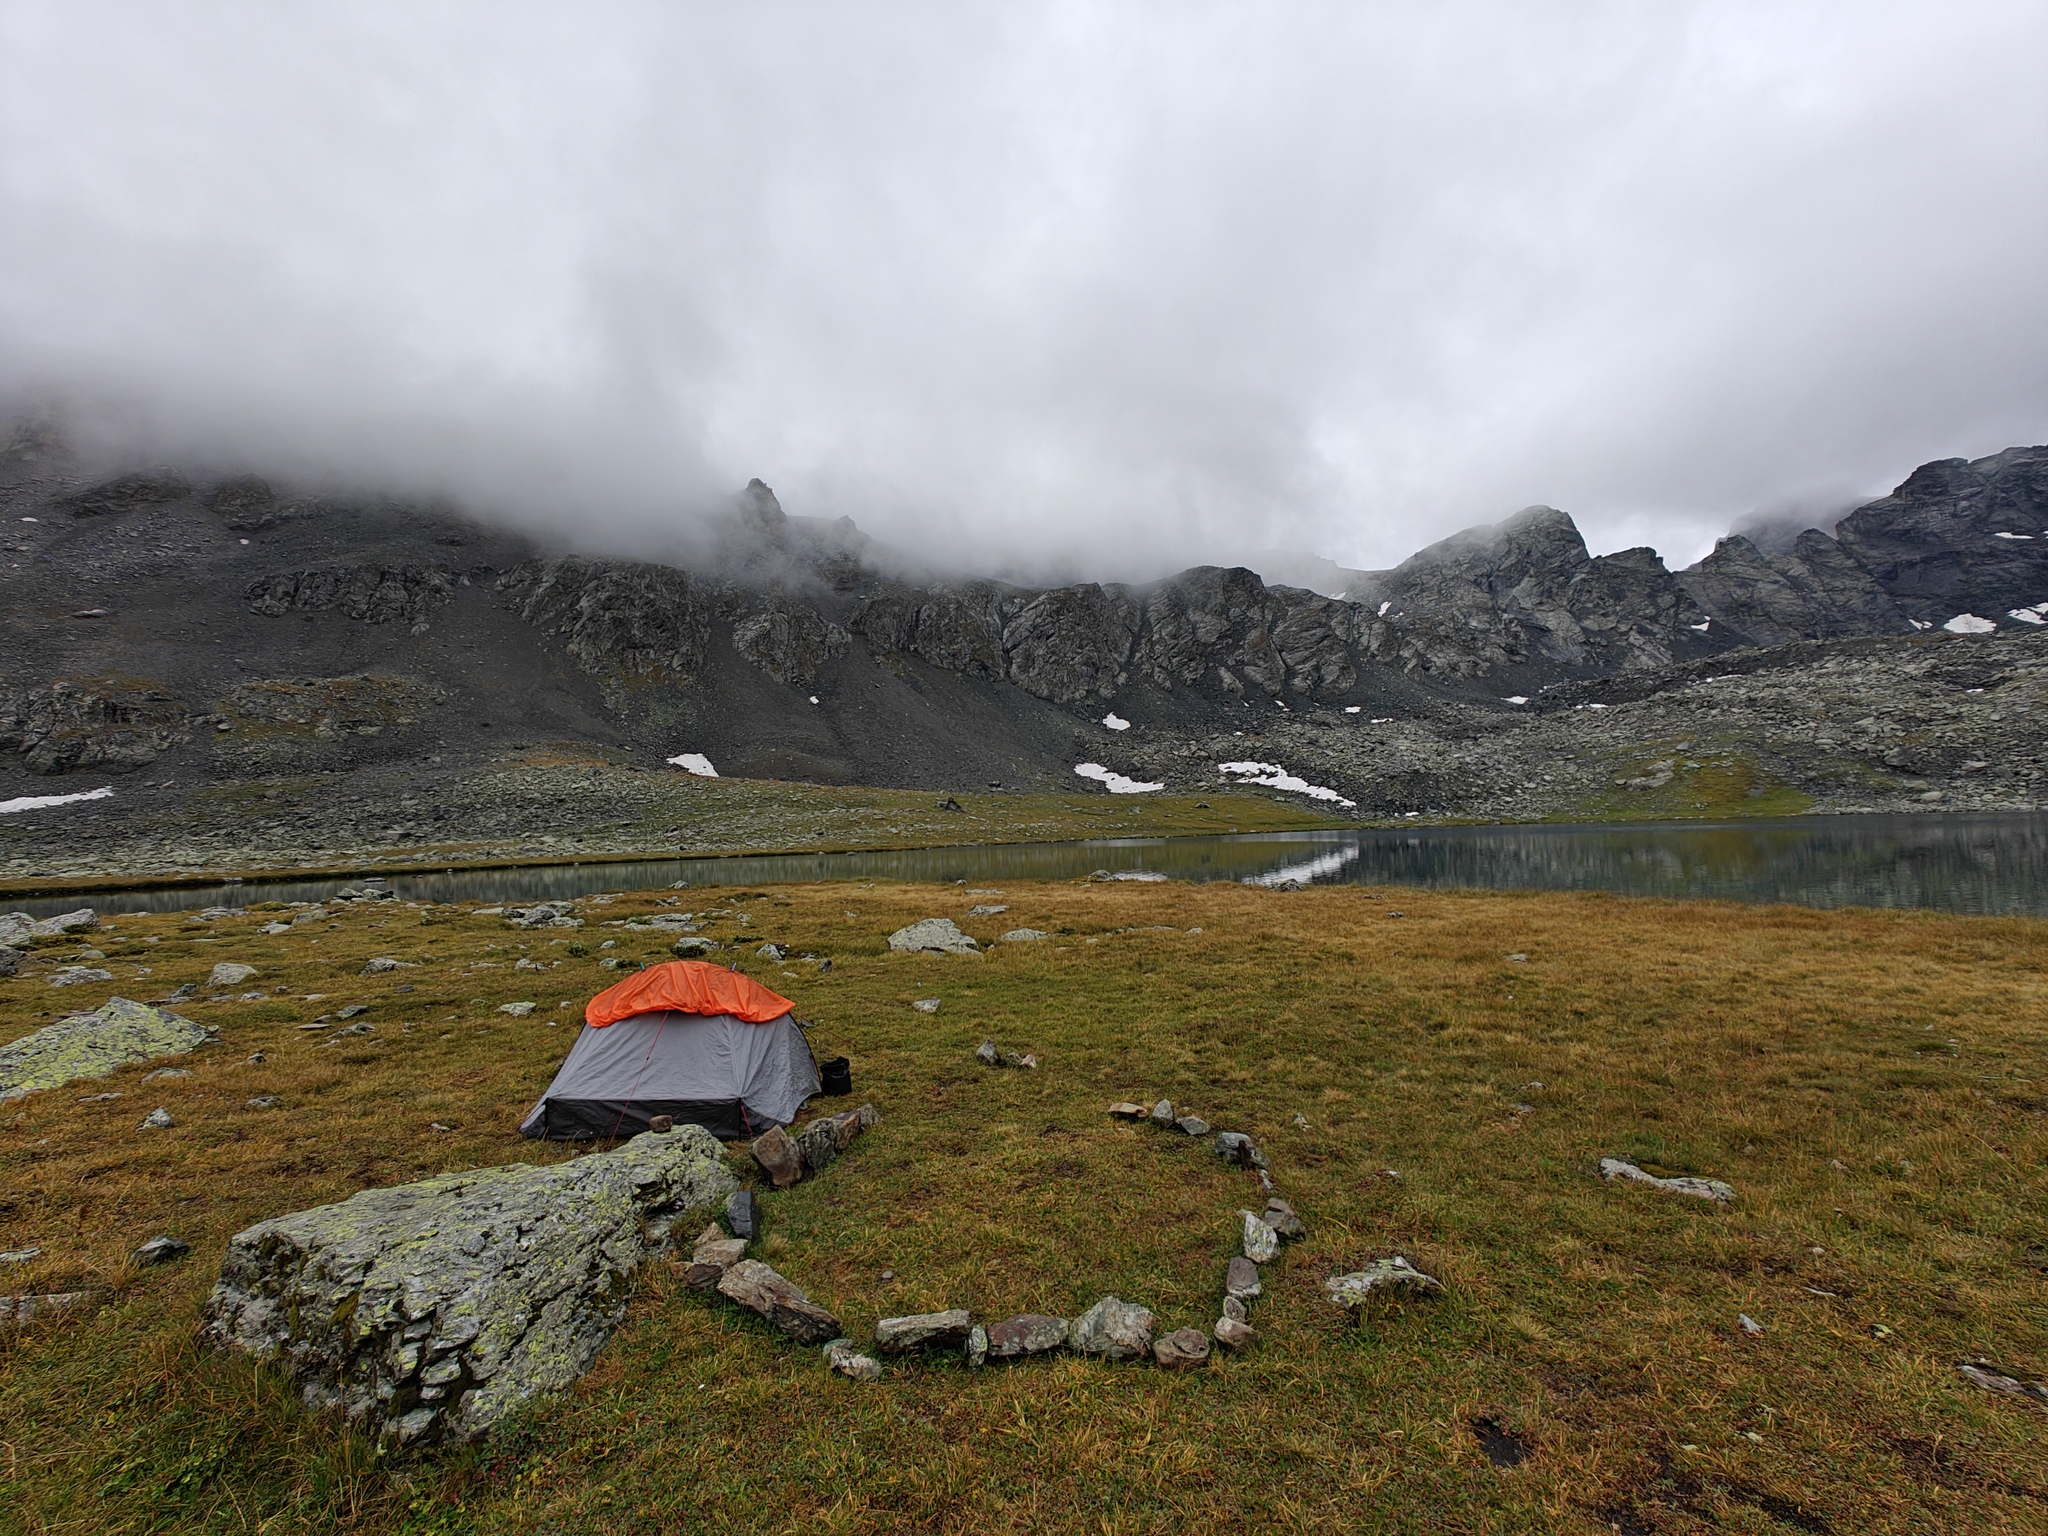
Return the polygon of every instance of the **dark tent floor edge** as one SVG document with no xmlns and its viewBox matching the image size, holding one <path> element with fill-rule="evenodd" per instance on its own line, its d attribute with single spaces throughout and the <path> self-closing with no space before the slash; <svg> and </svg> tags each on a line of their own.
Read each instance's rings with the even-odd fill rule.
<svg viewBox="0 0 2048 1536">
<path fill-rule="evenodd" d="M 748 1116 L 742 1101 L 558 1099 L 546 1100 L 540 1124 L 528 1135 L 549 1140 L 625 1139 L 647 1131 L 654 1116 L 666 1115 L 677 1125 L 700 1124 L 721 1141 L 748 1140 L 777 1122 Z"/>
</svg>

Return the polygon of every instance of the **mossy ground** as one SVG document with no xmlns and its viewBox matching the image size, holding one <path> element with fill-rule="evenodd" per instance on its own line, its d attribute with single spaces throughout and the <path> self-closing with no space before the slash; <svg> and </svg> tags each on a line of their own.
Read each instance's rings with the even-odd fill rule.
<svg viewBox="0 0 2048 1536">
<path fill-rule="evenodd" d="M 1189 1375 L 1064 1359 L 976 1372 L 937 1362 L 861 1385 L 656 1267 L 594 1371 L 476 1448 L 394 1466 L 298 1402 L 279 1375 L 196 1347 L 194 1325 L 227 1235 L 258 1219 L 440 1170 L 571 1155 L 512 1132 L 564 1053 L 603 954 L 663 958 L 660 935 L 600 926 L 674 898 L 651 892 L 592 909 L 581 932 L 522 932 L 462 910 L 362 904 L 278 938 L 254 933 L 264 913 L 208 925 L 132 916 L 98 937 L 116 981 L 50 993 L 38 975 L 0 982 L 8 1036 L 112 992 L 154 997 L 236 958 L 289 998 L 186 1005 L 225 1042 L 176 1061 L 195 1075 L 142 1084 L 143 1068 L 21 1101 L 0 1115 L 0 1246 L 43 1245 L 8 1290 L 110 1286 L 110 1306 L 0 1335 L 0 1528 L 9 1531 L 1300 1531 L 2038 1531 L 2048 1526 L 2048 1411 L 1967 1385 L 1954 1362 L 1983 1354 L 2030 1378 L 2048 1374 L 2044 923 L 1517 894 L 1177 885 L 1013 886 L 999 899 L 942 887 L 823 885 L 682 897 L 718 909 L 709 931 L 816 1022 L 819 1053 L 852 1056 L 856 1089 L 885 1119 L 818 1180 L 770 1197 L 761 1254 L 863 1332 L 880 1316 L 947 1305 L 1073 1313 L 1108 1291 L 1152 1307 L 1163 1328 L 1211 1323 L 1249 1182 L 1200 1142 L 1107 1119 L 1111 1099 L 1167 1097 L 1260 1139 L 1310 1231 L 1270 1269 L 1251 1351 Z M 1320 1297 L 1320 1278 L 1395 1251 L 1443 1278 L 1449 1296 L 1348 1321 Z M 1056 935 L 975 958 L 888 955 L 886 933 L 928 915 L 950 915 L 981 937 L 1026 924 Z M 1741 1194 L 1729 1209 L 1596 1179 L 1602 1154 L 1729 1179 Z M 376 1032 L 329 1045 L 295 1025 L 354 1001 Z M 190 1260 L 137 1274 L 124 1256 L 160 1230 L 194 1243 Z M 1519 1467 L 1490 1466 L 1472 1426 L 1490 1418 L 1531 1448 Z M 1040 1071 L 983 1070 L 970 1054 L 984 1034 L 1043 1058 Z M 766 939 L 832 958 L 830 972 L 756 957 Z M 1006 902 L 997 918 L 965 920 L 973 900 Z M 375 954 L 419 964 L 364 977 Z M 178 1127 L 135 1129 L 160 1102 Z"/>
</svg>

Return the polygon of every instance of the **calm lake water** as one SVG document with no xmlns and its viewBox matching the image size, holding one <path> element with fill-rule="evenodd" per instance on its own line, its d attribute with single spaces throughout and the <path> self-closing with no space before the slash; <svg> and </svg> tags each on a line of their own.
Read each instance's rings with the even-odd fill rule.
<svg viewBox="0 0 2048 1536">
<path fill-rule="evenodd" d="M 522 902 L 659 886 L 706 887 L 834 880 L 952 883 L 998 888 L 1006 881 L 1079 878 L 1097 870 L 1161 874 L 1175 879 L 1397 885 L 1442 888 L 1603 890 L 1628 895 L 1716 898 L 1813 906 L 1919 907 L 1966 913 L 2048 914 L 2048 814 L 1982 816 L 1856 816 L 1745 823 L 1493 827 L 1237 835 L 571 865 L 504 870 L 394 875 L 382 883 L 408 899 Z M 270 900 L 322 900 L 361 880 L 320 879 L 0 903 L 43 916 L 88 902 L 103 912 L 169 911 Z"/>
</svg>

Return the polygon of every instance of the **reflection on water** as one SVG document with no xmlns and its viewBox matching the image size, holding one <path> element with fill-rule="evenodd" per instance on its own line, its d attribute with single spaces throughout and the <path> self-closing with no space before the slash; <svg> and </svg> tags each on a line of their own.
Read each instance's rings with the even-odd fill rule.
<svg viewBox="0 0 2048 1536">
<path fill-rule="evenodd" d="M 1834 817 L 1722 825 L 1538 826 L 1266 834 L 595 864 L 392 876 L 387 885 L 408 899 L 521 902 L 658 886 L 724 886 L 829 880 L 952 883 L 997 887 L 1006 881 L 1079 878 L 1097 869 L 1157 871 L 1179 879 L 1382 884 L 1495 889 L 1597 889 L 1626 894 L 1839 906 L 1925 907 L 1962 913 L 2048 913 L 2048 815 Z M 103 912 L 167 911 L 268 900 L 322 900 L 356 881 L 325 879 L 2 903 L 43 916 L 89 901 Z"/>
</svg>

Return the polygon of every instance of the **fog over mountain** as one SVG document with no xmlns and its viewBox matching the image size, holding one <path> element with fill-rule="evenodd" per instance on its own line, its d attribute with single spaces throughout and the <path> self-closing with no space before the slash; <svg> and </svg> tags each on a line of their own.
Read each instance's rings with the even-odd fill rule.
<svg viewBox="0 0 2048 1536">
<path fill-rule="evenodd" d="M 1884 493 L 1921 461 L 2041 441 L 2048 414 L 2048 197 L 2048 11 L 2035 3 L 1112 5 L 178 5 L 5 2 L 0 23 L 0 407 L 56 403 L 113 459 L 178 458 L 432 494 L 614 551 L 658 553 L 684 519 L 759 474 L 793 515 L 852 518 L 880 541 L 964 568 L 1135 577 L 1282 549 L 1383 569 L 1437 538 L 1539 501 L 1571 512 L 1596 552 L 1649 543 L 1680 567 L 1740 520 L 1797 526 Z"/>
</svg>

